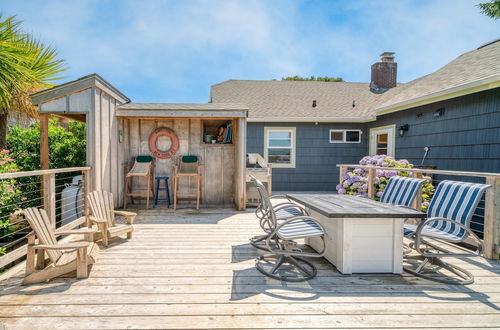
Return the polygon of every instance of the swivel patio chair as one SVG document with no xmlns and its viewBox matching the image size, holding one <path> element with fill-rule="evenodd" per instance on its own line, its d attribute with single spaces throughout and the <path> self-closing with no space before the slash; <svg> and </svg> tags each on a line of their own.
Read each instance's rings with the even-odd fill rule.
<svg viewBox="0 0 500 330">
<path fill-rule="evenodd" d="M 483 248 L 482 241 L 470 230 L 470 222 L 476 208 L 489 185 L 452 181 L 445 180 L 439 184 L 427 210 L 427 219 L 418 225 L 404 224 L 404 235 L 413 241 L 410 245 L 420 255 L 414 256 L 407 256 L 406 263 L 414 267 L 404 266 L 406 272 L 431 280 L 449 284 L 470 284 L 474 282 L 474 277 L 470 272 L 462 268 L 444 261 L 444 257 L 461 257 L 481 255 Z M 477 249 L 472 253 L 455 253 L 442 247 L 443 243 L 457 243 L 464 242 L 468 237 L 472 237 L 477 243 Z M 450 273 L 439 273 L 441 269 L 446 270 Z"/>
<path fill-rule="evenodd" d="M 324 256 L 326 251 L 325 232 L 321 224 L 309 215 L 302 215 L 289 217 L 285 220 L 278 222 L 276 213 L 283 210 L 285 214 L 287 208 L 292 208 L 292 204 L 287 204 L 280 207 L 268 207 L 268 217 L 261 219 L 261 225 L 269 232 L 264 239 L 266 250 L 268 253 L 257 258 L 256 263 L 256 267 L 260 272 L 269 277 L 282 281 L 299 282 L 308 280 L 314 278 L 317 273 L 316 267 L 310 262 L 304 259 L 304 257 L 318 258 Z M 299 247 L 296 240 L 317 237 L 321 237 L 323 244 L 321 252 L 303 252 Z M 257 188 L 265 206 L 271 204 L 264 185 L 257 184 Z"/>
<path fill-rule="evenodd" d="M 255 213 L 260 222 L 260 226 L 266 234 L 253 237 L 250 240 L 251 245 L 258 249 L 267 251 L 267 247 L 262 243 L 272 231 L 274 227 L 270 224 L 297 216 L 304 216 L 308 215 L 307 211 L 301 206 L 291 202 L 273 202 L 273 200 L 287 198 L 283 195 L 275 195 L 269 196 L 268 191 L 263 183 L 254 176 L 250 175 L 251 181 L 256 185 L 260 200 L 259 204 L 256 209 Z"/>
</svg>

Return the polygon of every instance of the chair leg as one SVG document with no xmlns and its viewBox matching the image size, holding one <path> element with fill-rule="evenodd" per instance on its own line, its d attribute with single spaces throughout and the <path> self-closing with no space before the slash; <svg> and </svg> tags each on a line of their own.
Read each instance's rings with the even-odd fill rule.
<svg viewBox="0 0 500 330">
<path fill-rule="evenodd" d="M 88 267 L 87 248 L 85 247 L 83 248 L 78 248 L 77 251 L 77 278 L 87 278 L 88 276 Z"/>
<path fill-rule="evenodd" d="M 474 283 L 474 277 L 470 272 L 460 267 L 448 263 L 437 257 L 427 257 L 420 255 L 416 256 L 407 256 L 405 259 L 407 265 L 411 265 L 414 267 L 404 266 L 403 268 L 406 272 L 425 279 L 446 284 L 459 285 L 465 285 Z M 443 274 L 439 272 L 442 268 L 458 277 L 454 278 L 447 274 Z"/>
<path fill-rule="evenodd" d="M 132 233 L 134 232 L 131 231 L 127 233 L 127 239 L 131 239 L 132 237 Z"/>
<path fill-rule="evenodd" d="M 201 195 L 200 191 L 201 187 L 200 182 L 201 184 L 200 176 L 198 176 L 197 181 L 197 202 L 196 209 L 198 210 L 200 206 L 200 195 Z"/>
<path fill-rule="evenodd" d="M 129 178 L 125 177 L 125 181 L 124 188 L 125 191 L 124 196 L 124 207 L 125 209 L 127 208 L 128 192 L 129 194 L 128 189 L 128 179 Z"/>
<path fill-rule="evenodd" d="M 255 266 L 259 272 L 269 277 L 280 281 L 295 282 L 301 282 L 309 280 L 313 278 L 317 275 L 317 269 L 312 263 L 302 258 L 283 255 L 279 256 L 270 254 L 261 256 L 256 260 Z"/>
</svg>

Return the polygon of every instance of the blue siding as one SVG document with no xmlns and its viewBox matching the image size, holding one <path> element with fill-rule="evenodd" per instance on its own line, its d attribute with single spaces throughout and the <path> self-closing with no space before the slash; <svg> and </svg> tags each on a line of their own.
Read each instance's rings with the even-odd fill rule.
<svg viewBox="0 0 500 330">
<path fill-rule="evenodd" d="M 368 132 L 365 124 L 356 124 L 344 123 L 338 124 L 290 123 L 260 123 L 248 122 L 247 152 L 258 153 L 264 156 L 264 127 L 296 127 L 296 168 L 273 168 L 273 190 L 303 191 L 312 190 L 323 191 L 334 190 L 338 182 L 338 169 L 335 164 L 357 162 L 367 151 Z M 330 144 L 329 139 L 329 129 L 362 129 L 361 143 L 354 143 Z"/>
<path fill-rule="evenodd" d="M 438 169 L 449 170 L 494 172 L 500 172 L 500 88 L 477 93 L 403 111 L 378 117 L 376 122 L 370 123 L 370 127 L 384 126 L 392 124 L 396 124 L 396 158 L 405 158 L 415 164 L 420 164 L 424 153 L 423 148 L 429 145 L 430 151 L 424 165 L 435 165 Z M 409 131 L 405 132 L 404 136 L 400 137 L 398 131 L 399 126 L 409 124 Z M 434 118 L 433 113 L 440 108 L 445 108 L 444 116 Z"/>
<path fill-rule="evenodd" d="M 424 154 L 423 149 L 426 145 L 431 148 L 424 165 L 436 165 L 438 169 L 449 170 L 495 172 L 500 173 L 500 88 L 477 93 L 378 117 L 376 121 L 365 124 L 351 123 L 316 124 L 312 123 L 248 123 L 248 132 L 247 151 L 264 155 L 264 127 L 296 127 L 297 136 L 296 165 L 295 169 L 277 168 L 273 169 L 273 190 L 316 190 L 320 191 L 333 190 L 338 182 L 338 171 L 336 164 L 356 163 L 368 153 L 369 128 L 396 124 L 396 138 L 395 155 L 397 159 L 408 159 L 411 163 L 419 165 Z M 329 144 L 329 129 L 362 129 L 362 142 L 358 144 Z M 409 124 L 409 130 L 400 138 L 398 127 L 405 124 Z M 440 108 L 445 108 L 444 116 L 434 118 L 433 113 Z"/>
</svg>

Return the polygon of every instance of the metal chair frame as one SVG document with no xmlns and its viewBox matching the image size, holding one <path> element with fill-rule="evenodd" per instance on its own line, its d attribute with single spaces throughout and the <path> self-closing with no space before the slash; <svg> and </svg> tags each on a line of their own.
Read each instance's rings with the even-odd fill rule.
<svg viewBox="0 0 500 330">
<path fill-rule="evenodd" d="M 306 211 L 302 207 L 292 203 L 284 202 L 273 206 L 264 185 L 255 178 L 251 177 L 256 185 L 261 199 L 261 210 L 256 211 L 257 216 L 261 216 L 260 221 L 261 227 L 268 234 L 256 237 L 251 243 L 255 246 L 256 241 L 265 241 L 265 249 L 268 253 L 260 256 L 256 261 L 256 268 L 262 273 L 267 276 L 281 281 L 298 282 L 305 281 L 314 278 L 317 273 L 316 267 L 310 262 L 304 259 L 305 257 L 316 258 L 323 257 L 326 252 L 325 230 L 321 224 L 316 220 L 308 215 Z M 310 235 L 296 236 L 292 239 L 288 239 L 280 234 L 280 230 L 293 222 L 299 221 L 312 221 L 320 230 L 323 234 L 315 235 Z M 317 253 L 303 252 L 297 245 L 295 240 L 306 238 L 313 236 L 320 236 L 323 243 L 323 247 L 321 251 Z M 306 214 L 288 218 L 279 223 L 276 214 L 279 210 L 284 210 L 292 207 Z M 282 275 L 277 272 L 287 264 L 296 268 L 297 272 L 292 272 L 293 276 Z M 264 268 L 266 263 L 273 267 L 269 270 Z"/>
</svg>

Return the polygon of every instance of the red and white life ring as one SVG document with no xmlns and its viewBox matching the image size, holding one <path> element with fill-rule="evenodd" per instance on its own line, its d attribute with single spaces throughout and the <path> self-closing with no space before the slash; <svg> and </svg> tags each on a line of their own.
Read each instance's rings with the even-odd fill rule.
<svg viewBox="0 0 500 330">
<path fill-rule="evenodd" d="M 152 132 L 149 138 L 149 149 L 153 156 L 157 158 L 164 159 L 168 159 L 172 157 L 178 151 L 179 147 L 179 140 L 174 131 L 170 129 L 165 127 L 161 127 Z M 161 136 L 167 136 L 171 141 L 171 148 L 167 151 L 162 151 L 158 149 L 157 144 L 158 138 Z"/>
</svg>

